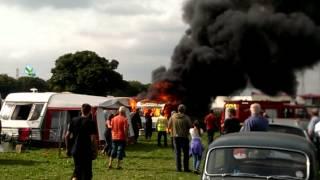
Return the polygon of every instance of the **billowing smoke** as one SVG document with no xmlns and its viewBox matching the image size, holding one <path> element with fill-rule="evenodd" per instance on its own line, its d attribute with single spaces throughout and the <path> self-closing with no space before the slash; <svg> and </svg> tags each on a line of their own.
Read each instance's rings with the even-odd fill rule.
<svg viewBox="0 0 320 180">
<path fill-rule="evenodd" d="M 166 70 L 162 67 L 154 71 L 153 77 L 154 85 L 150 92 L 150 97 L 156 97 L 159 91 L 179 97 L 182 102 L 192 105 L 193 111 L 206 111 L 211 97 L 231 94 L 246 87 L 248 83 L 265 93 L 271 95 L 275 95 L 283 92 L 293 96 L 296 92 L 297 82 L 295 73 L 312 66 L 320 59 L 320 1 L 316 0 L 190 0 L 185 2 L 183 20 L 190 26 L 176 47 L 172 56 L 171 66 Z M 157 85 L 165 82 L 170 85 L 160 90 Z"/>
</svg>

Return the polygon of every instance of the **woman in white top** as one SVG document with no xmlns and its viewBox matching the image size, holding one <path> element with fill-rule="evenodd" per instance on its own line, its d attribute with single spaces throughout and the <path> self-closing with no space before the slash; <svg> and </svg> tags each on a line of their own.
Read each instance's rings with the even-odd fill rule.
<svg viewBox="0 0 320 180">
<path fill-rule="evenodd" d="M 192 138 L 190 145 L 190 154 L 192 155 L 193 159 L 193 165 L 194 173 L 199 174 L 200 172 L 200 166 L 203 150 L 204 152 L 204 148 L 201 141 L 201 135 L 203 132 L 203 131 L 199 126 L 199 121 L 197 120 L 195 120 L 193 124 L 193 129 L 192 127 L 189 131 Z"/>
</svg>

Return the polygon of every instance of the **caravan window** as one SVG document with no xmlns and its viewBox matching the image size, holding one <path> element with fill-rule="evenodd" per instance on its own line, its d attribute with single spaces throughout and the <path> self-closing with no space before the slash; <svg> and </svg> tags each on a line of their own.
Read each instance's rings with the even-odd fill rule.
<svg viewBox="0 0 320 180">
<path fill-rule="evenodd" d="M 15 104 L 7 104 L 7 103 L 2 107 L 2 111 L 1 118 L 3 120 L 8 120 L 10 117 L 13 111 L 15 106 L 13 105 Z"/>
<path fill-rule="evenodd" d="M 5 113 L 4 111 L 2 117 L 5 117 L 6 119 L 17 120 L 38 120 L 41 114 L 44 104 L 36 103 L 38 104 L 29 103 L 25 103 L 27 104 L 12 104 L 8 105 L 8 110 Z M 10 117 L 12 118 L 9 118 Z"/>
<path fill-rule="evenodd" d="M 45 104 L 34 104 L 34 105 L 30 114 L 30 120 L 37 120 L 39 118 L 44 105 Z"/>
<path fill-rule="evenodd" d="M 22 104 L 20 105 L 16 105 L 13 113 L 11 119 L 14 120 L 27 120 L 31 110 L 32 106 L 32 104 Z"/>
</svg>

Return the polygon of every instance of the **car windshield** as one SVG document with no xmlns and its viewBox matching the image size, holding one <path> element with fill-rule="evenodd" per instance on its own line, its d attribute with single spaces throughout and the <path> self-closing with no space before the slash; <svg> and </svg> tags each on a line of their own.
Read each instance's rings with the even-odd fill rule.
<svg viewBox="0 0 320 180">
<path fill-rule="evenodd" d="M 285 177 L 288 179 L 306 179 L 308 175 L 307 158 L 305 154 L 297 152 L 285 150 L 270 149 L 250 148 L 238 148 L 223 148 L 215 149 L 209 152 L 208 157 L 206 164 L 206 173 L 212 175 L 223 176 L 227 174 L 233 176 L 252 175 L 256 176 L 275 177 L 280 177 L 278 178 Z"/>
</svg>

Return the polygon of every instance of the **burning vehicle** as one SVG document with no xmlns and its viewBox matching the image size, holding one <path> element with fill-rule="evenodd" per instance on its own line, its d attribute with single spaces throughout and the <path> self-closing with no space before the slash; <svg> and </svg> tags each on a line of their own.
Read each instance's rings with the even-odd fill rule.
<svg viewBox="0 0 320 180">
<path fill-rule="evenodd" d="M 146 121 L 145 119 L 145 115 L 149 112 L 147 111 L 151 111 L 152 121 L 152 128 L 155 129 L 156 129 L 156 123 L 161 113 L 164 109 L 165 105 L 164 103 L 160 103 L 154 102 L 147 100 L 143 100 L 145 101 L 140 101 L 136 104 L 136 108 L 141 110 L 140 111 L 141 117 L 142 127 L 144 127 Z"/>
</svg>

